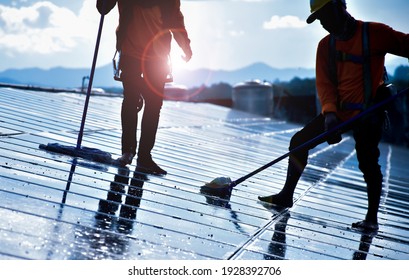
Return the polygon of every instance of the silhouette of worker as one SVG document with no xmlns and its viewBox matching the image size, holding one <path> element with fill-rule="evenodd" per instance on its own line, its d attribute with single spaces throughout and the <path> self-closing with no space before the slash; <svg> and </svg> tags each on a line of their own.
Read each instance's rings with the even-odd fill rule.
<svg viewBox="0 0 409 280">
<path fill-rule="evenodd" d="M 184 53 L 184 60 L 189 61 L 192 56 L 190 41 L 184 23 L 184 18 L 180 9 L 180 0 L 98 0 L 97 7 L 100 13 L 107 14 L 117 3 L 119 12 L 119 24 L 117 30 L 117 49 L 120 54 L 119 68 L 120 74 L 118 78 L 122 81 L 124 98 L 121 111 L 122 133 L 122 156 L 118 159 L 118 163 L 123 166 L 130 164 L 137 153 L 137 165 L 140 171 L 152 174 L 163 175 L 168 173 L 153 161 L 151 153 L 155 143 L 161 108 L 163 103 L 164 87 L 170 72 L 168 57 L 170 52 L 172 36 Z M 142 118 L 139 143 L 137 148 L 137 136 L 138 112 L 144 107 Z"/>
<path fill-rule="evenodd" d="M 389 87 L 385 86 L 385 72 L 384 67 L 385 55 L 388 53 L 409 58 L 409 35 L 395 30 L 385 24 L 373 22 L 365 23 L 352 17 L 348 12 L 345 0 L 310 0 L 311 13 L 306 22 L 311 23 L 318 19 L 325 30 L 330 33 L 319 42 L 316 59 L 316 86 L 320 103 L 323 111 L 290 139 L 290 150 L 337 126 L 340 122 L 347 121 L 376 102 L 380 101 L 388 95 Z M 378 146 L 382 136 L 384 117 L 383 109 L 358 120 L 342 131 L 332 134 L 318 142 L 292 153 L 289 158 L 286 182 L 282 190 L 277 194 L 258 198 L 262 201 L 270 203 L 283 207 L 292 207 L 294 191 L 307 163 L 309 150 L 326 141 L 331 145 L 342 141 L 341 133 L 352 129 L 359 166 L 367 185 L 368 205 L 365 219 L 352 224 L 353 229 L 374 231 L 378 230 L 378 212 L 382 187 L 383 177 L 378 161 L 380 154 Z"/>
</svg>

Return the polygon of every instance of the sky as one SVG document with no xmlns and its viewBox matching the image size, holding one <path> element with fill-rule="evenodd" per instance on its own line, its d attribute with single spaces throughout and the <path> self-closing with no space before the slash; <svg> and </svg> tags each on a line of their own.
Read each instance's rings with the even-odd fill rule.
<svg viewBox="0 0 409 280">
<path fill-rule="evenodd" d="M 309 0 L 181 0 L 181 6 L 193 51 L 192 61 L 185 63 L 180 57 L 181 53 L 175 44 L 173 45 L 172 60 L 174 70 L 183 68 L 192 69 L 206 68 L 216 70 L 235 70 L 260 61 L 276 68 L 314 68 L 316 47 L 320 39 L 327 34 L 318 21 L 308 25 L 305 21 L 310 13 Z M 100 17 L 95 7 L 96 0 L 0 0 L 0 71 L 35 67 L 46 69 L 55 67 L 78 68 L 91 68 Z M 348 10 L 357 19 L 382 22 L 402 32 L 409 33 L 409 22 L 407 15 L 409 8 L 409 0 L 347 0 Z M 101 66 L 111 63 L 115 50 L 115 30 L 118 20 L 118 13 L 115 9 L 105 16 L 97 66 Z M 393 68 L 402 64 L 407 64 L 409 60 L 387 55 L 387 67 Z"/>
</svg>

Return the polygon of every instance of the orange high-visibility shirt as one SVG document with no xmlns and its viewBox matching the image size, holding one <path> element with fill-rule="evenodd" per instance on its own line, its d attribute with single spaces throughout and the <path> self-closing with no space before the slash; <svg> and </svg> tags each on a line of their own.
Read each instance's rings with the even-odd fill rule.
<svg viewBox="0 0 409 280">
<path fill-rule="evenodd" d="M 321 40 L 318 46 L 316 60 L 316 86 L 319 98 L 322 108 L 322 113 L 335 112 L 340 119 L 344 121 L 359 113 L 359 111 L 342 111 L 337 109 L 337 100 L 350 103 L 364 103 L 365 95 L 363 69 L 363 65 L 349 61 L 337 61 L 337 75 L 338 83 L 337 88 L 331 80 L 330 61 L 329 57 L 330 53 L 330 36 L 328 35 Z M 383 83 L 385 54 L 389 53 L 405 57 L 409 57 L 409 34 L 396 31 L 384 24 L 371 22 L 369 25 L 369 43 L 372 90 L 372 96 L 374 96 L 378 87 Z M 362 21 L 357 21 L 357 29 L 354 35 L 351 39 L 344 41 L 336 40 L 336 50 L 357 56 L 363 56 L 362 39 Z"/>
</svg>

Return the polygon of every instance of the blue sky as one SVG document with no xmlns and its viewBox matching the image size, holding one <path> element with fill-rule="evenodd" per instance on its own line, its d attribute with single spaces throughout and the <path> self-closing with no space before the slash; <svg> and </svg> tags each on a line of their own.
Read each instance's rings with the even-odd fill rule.
<svg viewBox="0 0 409 280">
<path fill-rule="evenodd" d="M 314 68 L 316 45 L 326 33 L 317 21 L 309 26 L 304 22 L 309 13 L 309 0 L 212 0 L 208 1 L 196 0 L 182 0 L 182 10 L 185 16 L 185 22 L 191 39 L 194 56 L 187 65 L 179 57 L 180 53 L 175 50 L 173 60 L 174 68 L 183 67 L 193 69 L 204 68 L 229 70 L 239 68 L 257 62 L 262 62 L 277 68 L 293 67 Z M 37 67 L 46 69 L 60 66 L 72 68 L 87 67 L 91 65 L 100 15 L 95 8 L 95 0 L 0 0 L 0 71 L 11 68 Z M 383 22 L 402 32 L 409 33 L 409 22 L 407 15 L 409 8 L 409 1 L 405 0 L 347 0 L 348 10 L 358 19 Z M 98 60 L 98 66 L 110 63 L 114 53 L 115 41 L 114 33 L 117 23 L 118 11 L 114 10 L 106 16 Z M 393 67 L 400 64 L 407 64 L 407 59 L 399 59 L 394 56 L 387 56 L 387 66 Z"/>
</svg>

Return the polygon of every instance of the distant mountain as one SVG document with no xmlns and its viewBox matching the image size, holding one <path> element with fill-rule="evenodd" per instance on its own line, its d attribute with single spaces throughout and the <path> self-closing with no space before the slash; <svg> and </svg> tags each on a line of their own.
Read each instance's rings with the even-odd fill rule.
<svg viewBox="0 0 409 280">
<path fill-rule="evenodd" d="M 10 69 L 0 73 L 0 82 L 6 83 L 10 83 L 10 81 L 15 81 L 12 83 L 20 84 L 42 86 L 49 87 L 72 88 L 77 88 L 81 87 L 82 83 L 82 78 L 89 75 L 89 70 L 83 69 L 71 69 L 59 67 L 57 68 L 52 68 L 48 70 L 37 68 L 15 69 Z"/>
<path fill-rule="evenodd" d="M 216 84 L 223 82 L 233 85 L 245 81 L 258 79 L 258 80 L 271 82 L 278 81 L 289 81 L 295 77 L 304 78 L 311 78 L 315 77 L 315 69 L 291 68 L 280 69 L 271 67 L 263 63 L 256 63 L 234 71 L 216 70 L 203 69 L 190 71 L 184 71 L 179 73 L 175 73 L 174 76 L 175 82 L 185 85 L 189 87 L 201 85 L 203 84 L 208 85 Z"/>
<path fill-rule="evenodd" d="M 306 78 L 312 78 L 316 75 L 313 69 L 295 68 L 291 68 L 281 69 L 273 68 L 263 63 L 256 63 L 237 70 L 232 71 L 203 69 L 193 70 L 185 70 L 174 74 L 174 80 L 177 84 L 181 84 L 190 88 L 196 86 L 217 84 L 222 82 L 234 85 L 240 82 L 256 79 L 272 82 L 277 81 L 290 81 L 293 77 Z M 0 82 L 7 83 L 25 84 L 51 87 L 76 88 L 80 88 L 84 77 L 90 76 L 90 69 L 74 69 L 58 67 L 47 70 L 38 68 L 16 69 L 10 69 L 0 73 Z M 119 87 L 122 85 L 113 79 L 113 75 L 112 66 L 109 64 L 96 69 L 93 84 L 94 87 Z"/>
</svg>

